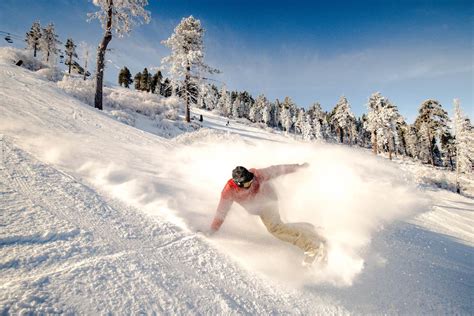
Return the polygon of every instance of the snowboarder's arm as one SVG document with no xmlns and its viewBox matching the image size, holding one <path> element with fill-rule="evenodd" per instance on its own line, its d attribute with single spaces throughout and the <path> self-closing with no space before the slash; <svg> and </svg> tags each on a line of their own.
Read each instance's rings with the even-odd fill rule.
<svg viewBox="0 0 474 316">
<path fill-rule="evenodd" d="M 259 173 L 262 175 L 265 180 L 269 180 L 276 177 L 287 174 L 295 172 L 302 168 L 308 167 L 309 166 L 308 162 L 303 164 L 290 164 L 276 165 L 261 169 L 258 169 Z"/>
<path fill-rule="evenodd" d="M 221 194 L 221 196 L 216 212 L 215 216 L 211 225 L 211 230 L 214 232 L 218 230 L 220 230 L 219 229 L 223 223 L 227 214 L 230 209 L 233 202 L 233 200 L 230 192 L 231 188 L 227 185 L 226 185 L 223 190 Z"/>
</svg>

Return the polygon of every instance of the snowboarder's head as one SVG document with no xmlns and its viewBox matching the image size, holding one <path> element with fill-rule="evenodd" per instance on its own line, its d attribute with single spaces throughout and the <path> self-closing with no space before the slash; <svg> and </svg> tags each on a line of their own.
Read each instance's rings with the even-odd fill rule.
<svg viewBox="0 0 474 316">
<path fill-rule="evenodd" d="M 237 166 L 232 172 L 232 178 L 233 180 L 239 187 L 244 188 L 249 188 L 253 180 L 254 176 L 254 174 L 248 171 L 245 167 L 239 166 Z"/>
</svg>

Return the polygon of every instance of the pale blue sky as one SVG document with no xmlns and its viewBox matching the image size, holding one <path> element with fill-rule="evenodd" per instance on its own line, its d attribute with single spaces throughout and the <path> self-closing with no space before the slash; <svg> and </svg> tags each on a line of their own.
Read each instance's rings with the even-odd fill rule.
<svg viewBox="0 0 474 316">
<path fill-rule="evenodd" d="M 222 70 L 222 74 L 214 77 L 218 81 L 226 83 L 230 90 L 247 90 L 255 96 L 262 93 L 272 100 L 289 96 L 300 106 L 307 107 L 318 100 L 326 111 L 332 109 L 342 94 L 346 95 L 355 113 L 359 115 L 366 111 L 365 105 L 370 94 L 378 90 L 394 102 L 408 121 L 412 122 L 422 101 L 428 98 L 438 99 L 449 112 L 452 107 L 452 98 L 459 97 L 465 111 L 473 118 L 473 5 L 471 1 L 444 0 L 432 1 L 381 1 L 315 1 L 185 0 L 151 0 L 147 10 L 151 10 L 152 22 L 135 28 L 129 37 L 122 39 L 114 38 L 111 43 L 112 52 L 107 56 L 111 60 L 105 77 L 115 85 L 118 67 L 127 65 L 134 74 L 146 67 L 159 67 L 161 58 L 169 52 L 160 42 L 169 36 L 182 17 L 193 15 L 201 20 L 206 32 L 205 42 L 207 63 Z M 95 48 L 100 40 L 102 32 L 97 21 L 87 22 L 86 13 L 96 10 L 91 1 L 69 0 L 1 0 L 0 5 L 0 30 L 22 35 L 28 30 L 34 20 L 40 20 L 42 25 L 54 22 L 61 40 L 71 37 L 77 42 L 85 41 Z"/>
</svg>

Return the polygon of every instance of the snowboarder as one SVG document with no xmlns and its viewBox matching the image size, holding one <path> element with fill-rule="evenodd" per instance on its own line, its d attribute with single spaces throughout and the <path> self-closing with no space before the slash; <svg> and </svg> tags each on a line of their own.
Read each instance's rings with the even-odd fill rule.
<svg viewBox="0 0 474 316">
<path fill-rule="evenodd" d="M 296 164 L 276 165 L 261 169 L 252 169 L 248 170 L 244 167 L 238 165 L 232 172 L 232 178 L 228 180 L 222 192 L 215 216 L 211 225 L 211 233 L 218 231 L 224 220 L 234 201 L 241 205 L 251 214 L 258 215 L 267 229 L 272 235 L 281 240 L 292 244 L 298 247 L 304 251 L 303 266 L 311 265 L 317 259 L 322 262 L 325 262 L 327 257 L 326 242 L 324 238 L 317 234 L 312 224 L 307 223 L 283 223 L 279 215 L 277 194 L 270 181 L 279 176 L 295 172 L 302 168 L 309 167 L 308 163 Z"/>
</svg>

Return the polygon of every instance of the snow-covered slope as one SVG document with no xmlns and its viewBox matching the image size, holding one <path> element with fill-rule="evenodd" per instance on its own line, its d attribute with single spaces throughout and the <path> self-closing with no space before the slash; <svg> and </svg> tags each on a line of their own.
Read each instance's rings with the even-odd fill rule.
<svg viewBox="0 0 474 316">
<path fill-rule="evenodd" d="M 196 110 L 195 115 L 204 114 L 204 128 L 168 140 L 119 122 L 69 96 L 52 83 L 27 70 L 0 62 L 0 193 L 1 198 L 0 263 L 0 311 L 7 312 L 139 313 L 194 314 L 340 314 L 351 313 L 468 314 L 472 313 L 474 200 L 439 189 L 416 189 L 416 178 L 407 170 L 362 150 L 319 144 L 304 144 L 281 135 L 233 122 L 227 128 L 225 119 Z M 221 231 L 210 239 L 194 232 L 209 225 L 222 187 L 234 165 L 262 167 L 272 164 L 309 161 L 312 167 L 306 172 L 285 177 L 276 182 L 280 194 L 282 218 L 291 222 L 308 221 L 318 226 L 330 241 L 329 263 L 327 268 L 306 270 L 300 266 L 301 253 L 268 235 L 259 220 L 236 207 L 231 211 Z"/>
</svg>

